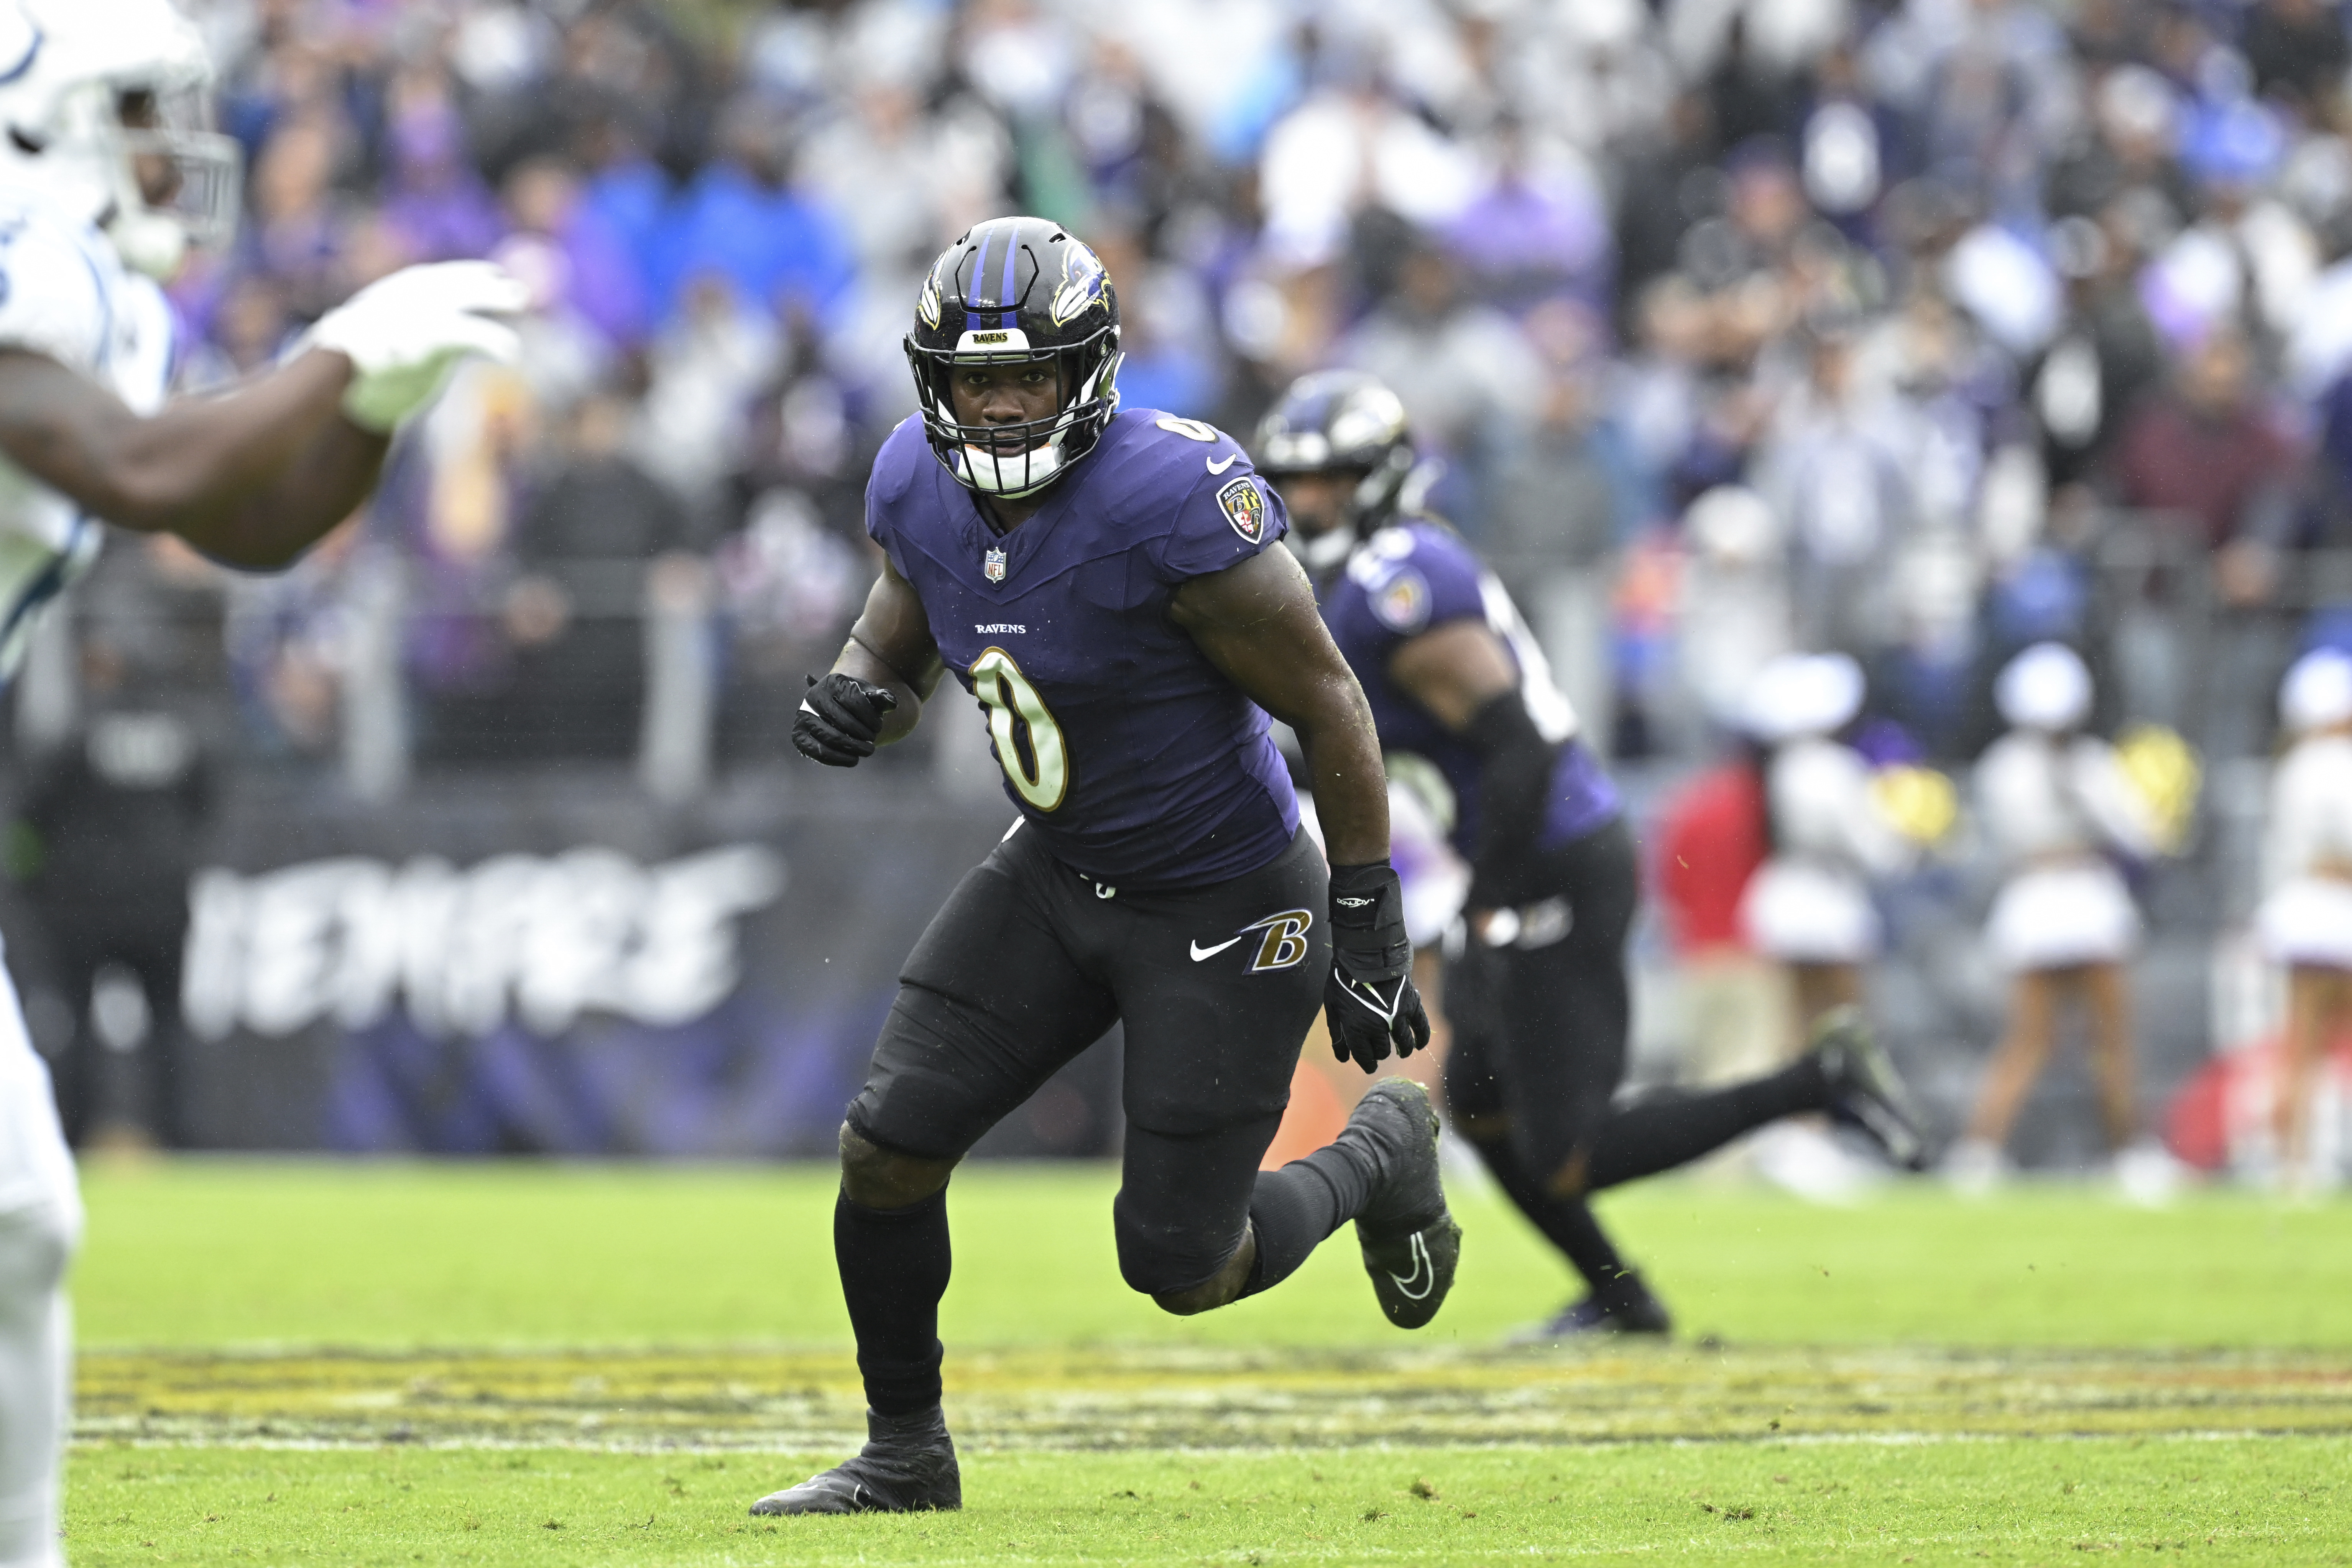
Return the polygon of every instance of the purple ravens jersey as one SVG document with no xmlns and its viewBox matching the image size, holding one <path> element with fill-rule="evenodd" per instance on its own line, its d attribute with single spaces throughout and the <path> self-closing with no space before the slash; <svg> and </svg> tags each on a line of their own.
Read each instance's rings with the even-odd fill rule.
<svg viewBox="0 0 2352 1568">
<path fill-rule="evenodd" d="M 1127 410 L 1113 418 L 1094 450 L 1048 491 L 1043 508 L 1003 536 L 994 534 L 967 490 L 936 461 L 916 416 L 902 422 L 877 456 L 867 492 L 866 529 L 920 597 L 945 667 L 979 700 L 1009 795 L 1058 860 L 1106 884 L 1141 889 L 1202 887 L 1259 869 L 1287 849 L 1298 826 L 1298 807 L 1265 712 L 1214 668 L 1168 612 L 1181 584 L 1253 557 L 1287 531 L 1286 514 L 1236 444 L 1209 426 L 1146 410 Z"/>
<path fill-rule="evenodd" d="M 1585 836 L 1621 814 L 1620 797 L 1599 761 L 1577 736 L 1577 715 L 1551 679 L 1548 663 L 1502 586 L 1452 530 L 1430 521 L 1409 521 L 1380 531 L 1353 552 L 1339 579 L 1323 586 L 1321 610 L 1337 646 L 1353 669 L 1370 702 L 1383 754 L 1412 753 L 1435 765 L 1454 795 L 1453 842 L 1466 856 L 1475 847 L 1479 816 L 1480 759 L 1468 744 L 1444 726 L 1389 675 L 1390 659 L 1403 643 L 1446 622 L 1475 618 L 1491 627 L 1519 668 L 1521 695 L 1538 731 L 1559 748 L 1541 844 L 1549 847 Z"/>
</svg>

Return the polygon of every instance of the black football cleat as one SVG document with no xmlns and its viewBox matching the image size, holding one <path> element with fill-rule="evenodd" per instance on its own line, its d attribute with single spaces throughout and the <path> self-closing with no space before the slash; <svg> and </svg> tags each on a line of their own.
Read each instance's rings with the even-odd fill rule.
<svg viewBox="0 0 2352 1568">
<path fill-rule="evenodd" d="M 1894 1164 L 1907 1171 L 1923 1171 L 1928 1163 L 1927 1142 L 1916 1107 L 1894 1066 L 1855 1008 L 1849 1005 L 1832 1010 L 1817 1026 L 1811 1048 L 1819 1062 L 1830 1091 L 1829 1113 L 1833 1121 L 1861 1131 L 1879 1146 Z"/>
<path fill-rule="evenodd" d="M 1603 1289 L 1565 1308 L 1551 1320 L 1512 1334 L 1508 1343 L 1528 1347 L 1556 1344 L 1566 1341 L 1612 1335 L 1668 1335 L 1672 1328 L 1670 1314 L 1636 1273 L 1627 1272 Z"/>
<path fill-rule="evenodd" d="M 1381 1174 L 1356 1225 L 1363 1261 L 1383 1312 L 1394 1325 L 1405 1329 L 1422 1328 L 1435 1317 L 1454 1282 L 1460 1252 L 1461 1229 L 1447 1209 L 1436 1156 L 1440 1121 L 1423 1089 L 1408 1079 L 1385 1078 L 1369 1088 L 1339 1138 L 1371 1153 Z"/>
<path fill-rule="evenodd" d="M 960 1510 L 961 1483 L 956 1454 L 939 1405 L 913 1415 L 893 1417 L 867 1411 L 869 1439 L 858 1455 L 795 1486 L 766 1496 L 751 1506 L 754 1516 Z"/>
</svg>

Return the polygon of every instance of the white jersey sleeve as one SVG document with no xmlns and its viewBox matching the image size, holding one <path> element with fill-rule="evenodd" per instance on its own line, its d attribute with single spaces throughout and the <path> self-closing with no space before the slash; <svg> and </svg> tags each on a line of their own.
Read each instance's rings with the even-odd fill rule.
<svg viewBox="0 0 2352 1568">
<path fill-rule="evenodd" d="M 44 355 L 104 386 L 138 413 L 152 414 L 164 402 L 172 361 L 172 320 L 168 303 L 152 282 L 127 272 L 100 231 L 29 191 L 0 189 L 0 346 Z M 23 658 L 32 623 L 40 609 L 96 558 L 104 531 L 70 500 L 0 458 L 0 678 L 12 677 Z"/>
<path fill-rule="evenodd" d="M 112 308 L 122 279 L 118 264 L 94 255 L 92 247 L 57 216 L 17 204 L 0 201 L 0 346 L 39 353 L 110 385 L 116 327 Z"/>
</svg>

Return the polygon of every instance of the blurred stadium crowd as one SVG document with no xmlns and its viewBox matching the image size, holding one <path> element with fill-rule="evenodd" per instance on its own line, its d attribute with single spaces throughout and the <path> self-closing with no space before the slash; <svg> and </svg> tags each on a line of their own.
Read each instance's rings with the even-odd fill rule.
<svg viewBox="0 0 2352 1568">
<path fill-rule="evenodd" d="M 416 763 L 643 758 L 647 690 L 706 681 L 708 748 L 722 764 L 779 757 L 800 679 L 836 646 L 868 582 L 861 491 L 869 457 L 912 402 L 899 342 L 923 266 L 969 222 L 1016 209 L 1066 222 L 1105 257 L 1126 310 L 1124 398 L 1246 432 L 1291 376 L 1336 363 L 1372 369 L 1398 388 L 1426 452 L 1419 490 L 1496 561 L 1603 747 L 1637 780 L 1712 754 L 1762 662 L 1786 649 L 1842 648 L 1867 671 L 1869 754 L 1961 768 L 1998 735 L 1992 678 L 2018 649 L 2053 638 L 2079 647 L 2097 680 L 2096 726 L 2170 725 L 2219 769 L 2273 745 L 2277 679 L 2299 648 L 2352 637 L 2352 45 L 2334 0 L 846 0 L 763 8 L 622 0 L 191 0 L 225 66 L 221 118 L 248 155 L 248 221 L 233 254 L 204 260 L 177 285 L 190 385 L 221 382 L 274 356 L 331 303 L 406 261 L 494 255 L 540 292 L 520 369 L 469 371 L 409 438 L 367 517 L 285 579 L 232 579 L 168 548 L 117 542 L 19 701 L 20 737 L 132 690 L 192 720 L 203 743 L 245 761 L 364 769 L 387 745 Z"/>
<path fill-rule="evenodd" d="M 1125 398 L 1246 430 L 1291 374 L 1334 362 L 1372 368 L 1400 387 L 1430 457 L 1428 499 L 1497 560 L 1620 757 L 1694 752 L 1761 657 L 1782 646 L 1845 647 L 1871 668 L 1874 708 L 1930 758 L 1963 760 L 1989 742 L 1988 674 L 2008 651 L 2051 635 L 2095 645 L 2111 704 L 2179 725 L 2224 755 L 2260 749 L 2277 671 L 2346 586 L 2299 568 L 2296 555 L 2352 540 L 2352 148 L 2343 138 L 2346 19 L 2324 2 L 1707 0 L 1366 4 L 874 0 L 730 11 L 598 0 L 211 0 L 197 5 L 226 66 L 222 117 L 249 153 L 250 219 L 236 248 L 179 285 L 199 385 L 267 360 L 327 305 L 403 261 L 494 254 L 530 279 L 545 300 L 520 374 L 474 374 L 417 436 L 365 524 L 289 583 L 235 584 L 226 617 L 246 744 L 299 753 L 326 745 L 356 629 L 352 561 L 390 554 L 408 567 L 401 648 L 423 757 L 625 752 L 634 743 L 646 563 L 673 597 L 706 593 L 725 631 L 730 745 L 773 751 L 758 695 L 836 638 L 864 581 L 859 490 L 868 455 L 912 400 L 897 343 L 921 266 L 970 220 L 1024 209 L 1070 223 L 1106 255 L 1128 307 Z"/>
</svg>

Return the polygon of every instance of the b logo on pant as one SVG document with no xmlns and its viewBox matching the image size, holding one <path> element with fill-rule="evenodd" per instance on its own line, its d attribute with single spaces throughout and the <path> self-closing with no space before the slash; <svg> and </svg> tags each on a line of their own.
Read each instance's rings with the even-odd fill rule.
<svg viewBox="0 0 2352 1568">
<path fill-rule="evenodd" d="M 1264 931 L 1264 936 L 1248 972 L 1256 973 L 1283 970 L 1299 964 L 1310 951 L 1304 935 L 1312 926 L 1314 915 L 1307 910 L 1297 909 L 1272 915 L 1242 929 L 1245 931 Z"/>
</svg>

